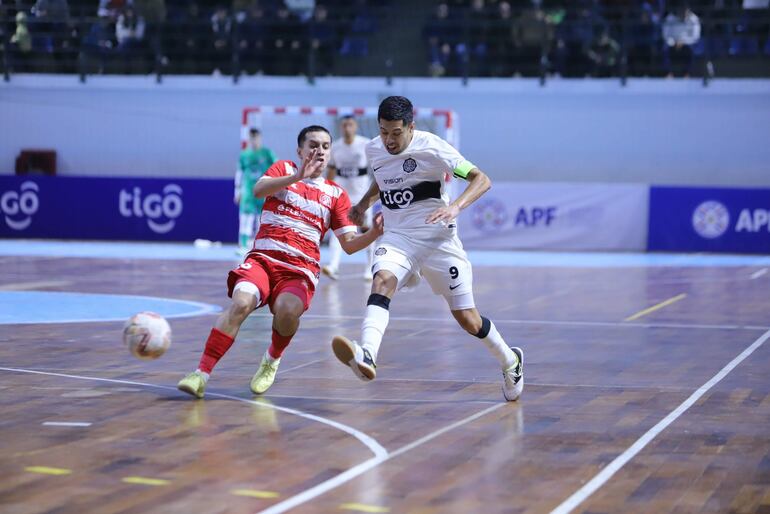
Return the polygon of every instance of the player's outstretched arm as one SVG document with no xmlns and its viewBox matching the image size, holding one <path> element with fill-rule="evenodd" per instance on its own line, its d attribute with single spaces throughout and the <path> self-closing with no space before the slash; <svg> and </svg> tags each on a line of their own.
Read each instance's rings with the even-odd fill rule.
<svg viewBox="0 0 770 514">
<path fill-rule="evenodd" d="M 491 181 L 487 175 L 477 168 L 473 168 L 469 173 L 467 177 L 468 185 L 461 195 L 447 206 L 438 208 L 431 213 L 426 219 L 426 224 L 433 224 L 443 222 L 448 222 L 456 218 L 461 211 L 473 203 L 491 188 Z"/>
<path fill-rule="evenodd" d="M 379 212 L 374 218 L 372 227 L 366 232 L 362 234 L 358 234 L 349 232 L 344 234 L 338 238 L 342 248 L 347 254 L 351 254 L 367 247 L 383 234 L 383 216 Z"/>
<path fill-rule="evenodd" d="M 356 205 L 352 206 L 348 213 L 349 219 L 354 223 L 360 226 L 364 225 L 366 211 L 374 204 L 379 197 L 380 190 L 375 180 L 372 183 L 367 191 Z"/>
<path fill-rule="evenodd" d="M 309 177 L 316 173 L 321 166 L 323 166 L 323 162 L 316 160 L 317 150 L 313 149 L 307 157 L 303 160 L 300 168 L 292 175 L 288 175 L 280 177 L 268 177 L 264 176 L 254 185 L 254 196 L 258 198 L 264 198 L 281 190 L 299 181 Z"/>
</svg>

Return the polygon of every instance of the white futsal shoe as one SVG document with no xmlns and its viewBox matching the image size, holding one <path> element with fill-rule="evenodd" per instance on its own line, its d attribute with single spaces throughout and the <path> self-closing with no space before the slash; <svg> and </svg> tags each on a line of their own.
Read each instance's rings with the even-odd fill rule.
<svg viewBox="0 0 770 514">
<path fill-rule="evenodd" d="M 518 399 L 522 392 L 524 383 L 523 374 L 523 351 L 517 347 L 511 347 L 511 349 L 517 357 L 517 363 L 503 371 L 503 376 L 504 382 L 502 387 L 503 395 L 507 401 L 514 401 Z"/>
<path fill-rule="evenodd" d="M 334 353 L 338 360 L 352 369 L 355 375 L 364 381 L 370 381 L 376 378 L 376 365 L 368 350 L 363 348 L 355 342 L 343 336 L 335 336 L 332 341 L 332 348 Z"/>
</svg>

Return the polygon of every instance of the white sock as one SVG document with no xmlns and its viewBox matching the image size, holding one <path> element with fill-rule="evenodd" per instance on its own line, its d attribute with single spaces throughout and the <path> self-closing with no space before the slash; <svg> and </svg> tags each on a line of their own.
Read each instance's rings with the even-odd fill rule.
<svg viewBox="0 0 770 514">
<path fill-rule="evenodd" d="M 497 359 L 504 370 L 518 363 L 518 359 L 516 355 L 505 342 L 493 323 L 489 320 L 490 326 L 488 334 L 483 338 L 481 340 L 489 350 L 492 355 Z"/>
<path fill-rule="evenodd" d="M 204 372 L 199 369 L 196 370 L 196 371 L 204 380 L 204 382 L 207 382 L 210 376 L 209 373 Z"/>
<path fill-rule="evenodd" d="M 342 249 L 337 237 L 332 233 L 329 241 L 330 259 L 328 266 L 331 269 L 336 272 L 339 268 L 340 261 Z"/>
<path fill-rule="evenodd" d="M 269 351 L 266 351 L 264 355 L 265 358 L 269 364 L 273 364 L 275 362 L 280 360 L 280 358 L 275 358 L 270 355 Z"/>
<path fill-rule="evenodd" d="M 365 317 L 362 326 L 361 346 L 369 351 L 376 363 L 378 353 L 384 333 L 389 322 L 389 310 L 377 305 L 367 305 Z"/>
</svg>

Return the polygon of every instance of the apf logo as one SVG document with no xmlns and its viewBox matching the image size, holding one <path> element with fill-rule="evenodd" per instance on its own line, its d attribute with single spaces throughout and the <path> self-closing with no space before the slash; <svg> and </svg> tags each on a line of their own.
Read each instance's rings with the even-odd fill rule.
<svg viewBox="0 0 770 514">
<path fill-rule="evenodd" d="M 32 217 L 37 211 L 39 207 L 39 201 L 38 194 L 39 188 L 37 184 L 31 181 L 24 181 L 20 187 L 20 192 L 14 191 L 7 191 L 0 196 L 0 211 L 4 214 L 5 222 L 11 229 L 21 231 L 29 227 L 32 221 Z"/>
<path fill-rule="evenodd" d="M 143 196 L 141 188 L 135 186 L 130 192 L 122 189 L 119 194 L 119 212 L 124 217 L 146 217 L 149 228 L 154 232 L 160 234 L 166 234 L 174 228 L 176 218 L 180 216 L 183 210 L 183 202 L 181 196 L 183 192 L 181 186 L 174 184 L 168 184 L 163 189 L 163 195 L 154 193 Z M 158 220 L 165 218 L 163 222 Z"/>
<path fill-rule="evenodd" d="M 472 217 L 473 223 L 480 231 L 489 231 L 493 232 L 498 230 L 504 225 L 508 218 L 507 210 L 504 204 L 500 201 L 494 198 L 489 198 L 481 201 L 474 207 Z"/>
<path fill-rule="evenodd" d="M 724 234 L 728 230 L 730 219 L 730 215 L 728 210 L 721 202 L 710 200 L 704 202 L 697 206 L 693 213 L 692 220 L 692 224 L 695 231 L 702 237 L 708 239 L 714 239 Z"/>
</svg>

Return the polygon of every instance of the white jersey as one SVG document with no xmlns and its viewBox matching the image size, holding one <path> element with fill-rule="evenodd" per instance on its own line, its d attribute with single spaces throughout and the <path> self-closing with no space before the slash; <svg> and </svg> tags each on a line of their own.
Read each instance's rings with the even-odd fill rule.
<svg viewBox="0 0 770 514">
<path fill-rule="evenodd" d="M 419 239 L 441 237 L 453 237 L 456 233 L 455 221 L 448 224 L 426 224 L 425 220 L 431 212 L 438 208 L 449 204 L 449 196 L 445 189 L 445 173 L 452 173 L 464 179 L 473 166 L 451 145 L 439 137 L 429 132 L 414 130 L 412 141 L 407 148 L 397 155 L 390 154 L 385 148 L 379 136 L 370 141 L 365 150 L 379 188 L 386 231 L 398 232 L 407 237 Z"/>
<path fill-rule="evenodd" d="M 331 148 L 331 154 L 329 165 L 337 169 L 337 175 L 333 180 L 347 191 L 352 203 L 357 203 L 363 196 L 369 188 L 371 181 L 365 147 L 370 140 L 357 134 L 350 145 L 346 144 L 343 137 L 334 141 Z"/>
</svg>

